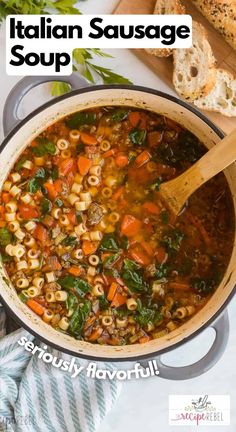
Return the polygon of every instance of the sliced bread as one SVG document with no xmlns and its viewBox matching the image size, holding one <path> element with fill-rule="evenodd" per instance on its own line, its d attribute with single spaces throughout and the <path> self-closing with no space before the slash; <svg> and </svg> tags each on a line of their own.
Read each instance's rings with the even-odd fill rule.
<svg viewBox="0 0 236 432">
<path fill-rule="evenodd" d="M 204 110 L 215 111 L 220 113 L 226 116 L 231 117 L 236 116 L 236 80 L 233 75 L 229 72 L 222 69 L 218 69 L 217 72 L 216 83 L 214 87 L 208 95 L 199 99 L 195 100 L 194 103 L 197 107 Z"/>
<path fill-rule="evenodd" d="M 207 34 L 203 26 L 193 20 L 193 44 L 191 48 L 185 49 L 178 49 L 174 50 L 174 64 L 173 83 L 178 94 L 187 100 L 192 101 L 208 94 L 214 86 L 216 81 L 216 70 L 215 65 L 216 61 L 207 38 Z"/>
<path fill-rule="evenodd" d="M 209 21 L 222 35 L 229 44 L 236 50 L 236 4 L 235 0 L 232 1 L 228 0 L 191 0 Z"/>
<path fill-rule="evenodd" d="M 185 9 L 183 5 L 181 4 L 180 0 L 157 0 L 154 11 L 154 14 L 183 14 L 185 13 Z M 163 48 L 157 49 L 151 48 L 153 49 L 146 49 L 146 50 L 149 54 L 154 55 L 158 57 L 166 57 L 170 56 L 173 52 L 173 50 L 169 48 Z"/>
</svg>

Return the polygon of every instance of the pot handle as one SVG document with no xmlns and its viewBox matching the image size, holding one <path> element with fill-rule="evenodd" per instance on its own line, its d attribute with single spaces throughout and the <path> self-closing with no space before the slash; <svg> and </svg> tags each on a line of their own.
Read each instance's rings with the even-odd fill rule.
<svg viewBox="0 0 236 432">
<path fill-rule="evenodd" d="M 54 81 L 58 81 L 67 83 L 71 85 L 72 90 L 86 87 L 90 85 L 83 77 L 77 74 L 73 74 L 69 76 L 30 76 L 25 77 L 18 82 L 13 88 L 7 97 L 3 111 L 3 125 L 4 135 L 6 136 L 20 121 L 17 115 L 19 105 L 24 96 L 32 89 L 40 84 Z"/>
<path fill-rule="evenodd" d="M 197 377 L 201 375 L 209 370 L 216 364 L 223 354 L 227 345 L 229 334 L 229 322 L 228 313 L 226 310 L 219 318 L 209 326 L 215 330 L 215 338 L 213 343 L 210 349 L 203 358 L 193 364 L 181 367 L 175 367 L 169 366 L 165 364 L 161 361 L 161 355 L 155 358 L 159 372 L 159 377 L 172 380 L 184 380 L 191 379 Z M 142 361 L 141 364 L 144 367 L 148 367 Z"/>
</svg>

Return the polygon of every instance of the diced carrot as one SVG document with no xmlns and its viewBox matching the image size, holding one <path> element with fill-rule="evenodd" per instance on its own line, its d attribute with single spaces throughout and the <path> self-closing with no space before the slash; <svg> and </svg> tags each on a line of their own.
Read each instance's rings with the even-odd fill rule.
<svg viewBox="0 0 236 432">
<path fill-rule="evenodd" d="M 134 261 L 143 266 L 149 265 L 151 261 L 150 257 L 147 253 L 147 252 L 142 249 L 139 245 L 137 245 L 132 248 L 129 249 L 129 254 Z"/>
<path fill-rule="evenodd" d="M 2 217 L 5 213 L 5 207 L 2 205 L 0 205 L 0 214 Z"/>
<path fill-rule="evenodd" d="M 149 243 L 145 241 L 143 241 L 142 240 L 141 245 L 143 248 L 147 253 L 150 257 L 152 257 L 154 252 L 153 251 L 153 250 Z"/>
<path fill-rule="evenodd" d="M 159 215 L 161 210 L 159 206 L 158 206 L 152 202 L 146 201 L 148 202 L 146 202 L 142 205 L 143 209 L 147 211 L 149 213 L 155 215 Z"/>
<path fill-rule="evenodd" d="M 66 180 L 70 188 L 73 184 L 74 182 L 75 173 L 72 171 L 71 171 L 67 174 L 66 179 Z"/>
<path fill-rule="evenodd" d="M 73 158 L 66 158 L 59 162 L 59 174 L 62 176 L 66 176 L 69 172 L 73 170 L 74 171 L 76 170 L 76 166 L 75 161 Z"/>
<path fill-rule="evenodd" d="M 118 288 L 118 284 L 116 282 L 112 282 L 112 284 L 110 285 L 108 293 L 107 298 L 108 301 L 112 301 L 116 293 Z"/>
<path fill-rule="evenodd" d="M 58 193 L 55 188 L 53 183 L 47 182 L 43 184 L 45 185 L 44 186 L 47 191 L 48 195 L 49 198 L 54 201 L 57 198 L 58 194 Z"/>
<path fill-rule="evenodd" d="M 147 335 L 145 336 L 140 337 L 139 342 L 141 344 L 148 342 L 150 339 L 151 338 Z"/>
<path fill-rule="evenodd" d="M 81 273 L 81 269 L 79 267 L 73 266 L 72 267 L 68 269 L 68 272 L 72 275 L 76 277 L 80 275 Z"/>
<path fill-rule="evenodd" d="M 161 247 L 161 246 L 157 248 L 155 252 L 155 257 L 159 264 L 162 264 L 166 262 L 168 257 L 168 255 L 163 247 Z"/>
<path fill-rule="evenodd" d="M 116 292 L 113 298 L 111 305 L 111 307 L 118 307 L 126 303 L 127 297 L 127 296 L 121 294 L 117 292 Z"/>
<path fill-rule="evenodd" d="M 128 165 L 129 162 L 128 157 L 125 153 L 118 153 L 115 159 L 115 161 L 116 165 L 120 168 L 122 168 Z"/>
<path fill-rule="evenodd" d="M 127 237 L 131 237 L 136 235 L 140 230 L 142 225 L 142 222 L 138 219 L 131 215 L 125 215 L 122 222 L 121 227 L 121 235 L 126 235 Z"/>
<path fill-rule="evenodd" d="M 89 159 L 83 156 L 79 156 L 77 162 L 79 171 L 82 176 L 85 176 L 89 171 L 89 170 L 92 165 L 92 161 Z"/>
<path fill-rule="evenodd" d="M 98 143 L 96 137 L 90 134 L 83 132 L 81 132 L 80 138 L 83 143 L 87 145 L 96 145 Z"/>
<path fill-rule="evenodd" d="M 113 200 L 117 201 L 122 195 L 125 189 L 124 186 L 122 186 L 118 188 L 115 192 L 112 197 L 113 199 Z"/>
<path fill-rule="evenodd" d="M 174 282 L 170 282 L 169 285 L 170 288 L 176 290 L 187 291 L 191 289 L 191 286 L 187 283 Z"/>
<path fill-rule="evenodd" d="M 37 209 L 31 205 L 27 204 L 23 204 L 19 203 L 18 206 L 19 212 L 23 219 L 27 219 L 25 220 L 36 218 L 39 216 L 39 213 Z"/>
<path fill-rule="evenodd" d="M 158 131 L 154 131 L 149 133 L 148 133 L 147 137 L 148 143 L 151 147 L 155 147 L 157 145 L 162 141 L 163 133 L 164 132 Z"/>
<path fill-rule="evenodd" d="M 4 228 L 6 226 L 6 222 L 2 220 L 0 220 L 0 228 Z"/>
<path fill-rule="evenodd" d="M 87 256 L 88 255 L 95 253 L 98 247 L 98 243 L 96 242 L 92 242 L 88 240 L 84 240 L 82 244 L 82 248 L 83 254 Z"/>
<path fill-rule="evenodd" d="M 141 117 L 140 112 L 136 111 L 131 111 L 133 112 L 130 112 L 128 117 L 129 121 L 133 127 L 137 127 L 141 119 Z"/>
<path fill-rule="evenodd" d="M 75 225 L 77 221 L 76 216 L 76 212 L 73 210 L 71 210 L 67 215 L 68 218 L 70 223 L 73 225 Z"/>
<path fill-rule="evenodd" d="M 39 224 L 38 223 L 33 233 L 33 237 L 37 239 L 38 240 L 43 243 L 47 242 L 48 238 L 48 232 L 47 227 L 46 229 L 43 225 Z"/>
<path fill-rule="evenodd" d="M 45 308 L 36 301 L 33 299 L 28 299 L 26 303 L 30 309 L 38 315 L 40 316 L 44 314 Z"/>
<path fill-rule="evenodd" d="M 144 151 L 138 155 L 136 159 L 135 160 L 135 164 L 138 168 L 140 167 L 149 161 L 151 156 L 150 156 L 149 152 L 145 150 L 146 151 Z"/>
<path fill-rule="evenodd" d="M 104 158 L 107 158 L 111 156 L 115 155 L 115 154 L 117 150 L 115 149 L 111 149 L 107 151 L 102 154 L 103 159 Z"/>
<path fill-rule="evenodd" d="M 95 341 L 100 337 L 103 332 L 103 328 L 99 327 L 98 328 L 93 330 L 93 331 L 88 338 L 89 341 L 91 342 Z"/>
<path fill-rule="evenodd" d="M 2 193 L 2 200 L 5 204 L 9 202 L 11 198 L 10 194 L 8 192 L 4 191 Z"/>
</svg>

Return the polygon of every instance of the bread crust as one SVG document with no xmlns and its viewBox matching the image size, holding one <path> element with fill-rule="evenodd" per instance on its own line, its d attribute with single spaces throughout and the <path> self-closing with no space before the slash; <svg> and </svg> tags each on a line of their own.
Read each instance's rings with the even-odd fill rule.
<svg viewBox="0 0 236 432">
<path fill-rule="evenodd" d="M 216 84 L 209 94 L 205 97 L 194 100 L 194 105 L 199 109 L 214 112 L 218 112 L 227 117 L 236 117 L 236 79 L 231 72 L 222 68 L 217 70 Z M 221 94 L 221 90 L 220 86 L 223 81 L 227 87 L 230 91 L 231 95 L 230 94 L 224 95 L 226 94 Z M 220 97 L 222 101 L 218 101 L 218 97 Z M 227 89 L 224 91 L 227 92 Z"/>
<path fill-rule="evenodd" d="M 205 96 L 211 91 L 215 84 L 216 80 L 216 66 L 215 68 L 216 61 L 211 49 L 211 47 L 208 41 L 207 33 L 204 27 L 199 23 L 193 20 L 193 47 L 188 49 L 178 49 L 174 50 L 174 64 L 173 83 L 176 90 L 179 95 L 185 99 L 189 101 L 193 101 L 201 97 Z M 206 65 L 196 64 L 199 70 L 202 66 L 205 70 L 207 75 L 203 83 L 197 83 L 194 92 L 189 84 L 189 88 L 183 85 L 181 91 L 181 84 L 179 84 L 178 73 L 179 71 L 185 74 L 189 73 L 185 70 L 186 66 L 186 63 L 189 62 L 189 69 L 192 66 L 191 61 L 191 54 L 195 48 L 194 45 L 194 40 L 196 41 L 199 36 L 205 43 L 204 51 L 205 49 Z M 183 65 L 183 72 L 180 70 Z M 191 77 L 190 76 L 189 83 L 191 82 Z M 201 69 L 202 74 L 205 72 Z M 193 76 L 192 81 L 194 83 L 194 78 Z"/>
<path fill-rule="evenodd" d="M 229 44 L 236 50 L 236 1 L 224 0 L 191 0 L 192 2 L 208 20 L 222 35 Z"/>
<path fill-rule="evenodd" d="M 185 13 L 185 9 L 180 0 L 157 0 L 154 11 L 154 14 L 183 14 Z M 146 52 L 157 57 L 168 57 L 173 54 L 173 49 L 167 48 L 163 48 L 157 49 L 151 48 L 149 49 L 145 49 Z"/>
</svg>

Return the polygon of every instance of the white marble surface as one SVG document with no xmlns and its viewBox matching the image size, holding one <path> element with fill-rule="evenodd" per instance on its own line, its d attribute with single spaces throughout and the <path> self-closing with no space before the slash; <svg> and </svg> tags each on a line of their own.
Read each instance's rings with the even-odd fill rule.
<svg viewBox="0 0 236 432">
<path fill-rule="evenodd" d="M 197 378 L 183 382 L 165 380 L 157 378 L 130 381 L 124 384 L 121 396 L 113 410 L 104 421 L 99 432 L 122 432 L 127 431 L 144 432 L 155 432 L 159 430 L 164 432 L 185 430 L 189 431 L 196 430 L 196 427 L 178 427 L 168 426 L 168 394 L 229 394 L 231 398 L 231 426 L 223 426 L 216 429 L 225 432 L 234 432 L 236 428 L 236 373 L 235 369 L 236 349 L 236 301 L 234 297 L 228 308 L 230 320 L 230 328 L 229 343 L 223 356 L 214 368 L 205 374 Z M 109 65 L 116 71 L 130 78 L 134 83 L 159 89 L 174 94 L 173 90 L 168 87 L 130 52 L 125 50 L 113 50 L 109 53 L 115 56 L 113 60 L 103 60 L 103 64 Z M 187 344 L 164 356 L 165 361 L 172 365 L 185 365 L 197 360 L 209 349 L 215 333 L 210 329 Z M 2 111 L 5 99 L 13 86 L 20 78 L 7 76 L 5 72 L 5 65 L 4 61 L 5 51 L 4 46 L 5 42 L 4 25 L 0 28 L 0 50 L 1 54 L 0 71 L 0 138 L 3 139 L 2 121 Z M 50 97 L 49 85 L 46 85 L 31 92 L 25 99 L 20 109 L 20 113 L 22 117 Z M 110 13 L 118 2 L 118 0 L 88 0 L 80 5 L 84 13 Z M 217 426 L 210 427 L 201 427 L 201 432 L 208 432 Z"/>
</svg>

